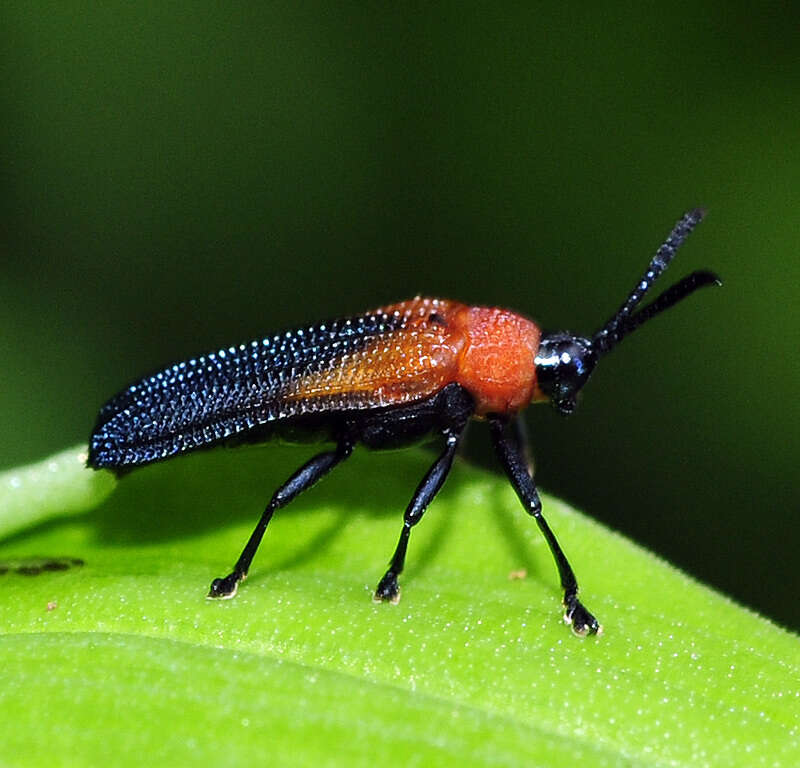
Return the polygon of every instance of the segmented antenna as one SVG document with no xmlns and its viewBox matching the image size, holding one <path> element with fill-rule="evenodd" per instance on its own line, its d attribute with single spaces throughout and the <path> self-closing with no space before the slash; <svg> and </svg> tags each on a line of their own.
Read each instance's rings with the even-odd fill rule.
<svg viewBox="0 0 800 768">
<path fill-rule="evenodd" d="M 693 272 L 660 294 L 652 303 L 638 312 L 634 312 L 648 291 L 666 269 L 687 237 L 704 217 L 706 211 L 700 207 L 684 214 L 654 256 L 645 272 L 620 308 L 592 338 L 592 346 L 597 355 L 602 355 L 609 351 L 626 336 L 645 322 L 688 296 L 699 288 L 713 284 L 722 285 L 721 280 L 715 273 L 705 270 Z"/>
</svg>

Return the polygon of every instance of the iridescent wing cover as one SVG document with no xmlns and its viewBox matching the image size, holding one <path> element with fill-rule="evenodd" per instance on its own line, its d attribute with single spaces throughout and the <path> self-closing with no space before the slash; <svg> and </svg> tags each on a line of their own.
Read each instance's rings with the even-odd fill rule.
<svg viewBox="0 0 800 768">
<path fill-rule="evenodd" d="M 143 464 L 225 440 L 257 427 L 309 413 L 366 409 L 403 404 L 432 395 L 452 380 L 463 341 L 449 323 L 465 305 L 444 300 L 418 298 L 360 315 L 293 330 L 181 362 L 132 384 L 102 408 L 90 441 L 90 466 L 122 467 Z"/>
</svg>

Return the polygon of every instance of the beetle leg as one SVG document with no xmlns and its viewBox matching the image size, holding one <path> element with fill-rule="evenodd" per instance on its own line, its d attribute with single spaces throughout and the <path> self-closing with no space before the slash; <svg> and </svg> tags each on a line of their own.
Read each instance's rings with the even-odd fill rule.
<svg viewBox="0 0 800 768">
<path fill-rule="evenodd" d="M 523 447 L 518 441 L 519 432 L 515 432 L 512 438 L 507 431 L 508 419 L 492 415 L 489 419 L 493 444 L 498 457 L 526 511 L 534 517 L 548 544 L 557 566 L 564 595 L 565 621 L 571 624 L 574 632 L 579 635 L 594 634 L 601 630 L 597 619 L 577 600 L 578 585 L 573 571 L 556 538 L 542 514 L 542 506 L 534 480 L 529 471 Z"/>
<path fill-rule="evenodd" d="M 535 470 L 532 453 L 531 452 L 527 424 L 524 418 L 520 414 L 510 421 L 510 434 L 525 461 L 528 471 L 531 476 L 535 476 Z"/>
<path fill-rule="evenodd" d="M 351 438 L 340 440 L 335 450 L 321 453 L 312 458 L 298 470 L 276 491 L 263 513 L 231 573 L 227 577 L 214 579 L 208 594 L 208 598 L 232 598 L 236 593 L 239 582 L 246 578 L 251 562 L 258 548 L 267 526 L 276 510 L 285 506 L 301 493 L 312 486 L 338 464 L 351 455 L 353 446 Z"/>
<path fill-rule="evenodd" d="M 464 430 L 463 425 L 458 428 L 445 430 L 444 434 L 446 441 L 444 449 L 418 486 L 404 514 L 403 526 L 397 546 L 388 569 L 377 586 L 374 597 L 375 601 L 390 601 L 396 604 L 399 600 L 399 592 L 398 577 L 403 571 L 410 532 L 412 527 L 420 521 L 428 506 L 441 488 L 451 468 L 461 436 Z"/>
</svg>

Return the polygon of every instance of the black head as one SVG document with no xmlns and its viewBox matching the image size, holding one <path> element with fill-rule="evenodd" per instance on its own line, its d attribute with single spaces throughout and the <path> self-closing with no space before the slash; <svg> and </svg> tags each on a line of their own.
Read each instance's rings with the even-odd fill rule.
<svg viewBox="0 0 800 768">
<path fill-rule="evenodd" d="M 592 373 L 597 359 L 590 340 L 567 332 L 557 332 L 543 334 L 535 359 L 538 389 L 548 397 L 554 406 L 561 414 L 568 415 L 573 411 L 577 403 L 577 395 Z"/>
<path fill-rule="evenodd" d="M 699 288 L 712 284 L 721 285 L 719 277 L 712 272 L 703 270 L 692 273 L 667 289 L 650 304 L 636 312 L 637 307 L 650 288 L 671 262 L 680 246 L 706 213 L 701 209 L 696 209 L 685 214 L 677 223 L 667 239 L 654 256 L 647 269 L 621 307 L 591 339 L 566 332 L 544 333 L 535 360 L 538 388 L 562 414 L 567 415 L 574 410 L 579 392 L 589 378 L 599 358 L 606 354 L 626 336 L 645 322 L 688 296 Z"/>
</svg>

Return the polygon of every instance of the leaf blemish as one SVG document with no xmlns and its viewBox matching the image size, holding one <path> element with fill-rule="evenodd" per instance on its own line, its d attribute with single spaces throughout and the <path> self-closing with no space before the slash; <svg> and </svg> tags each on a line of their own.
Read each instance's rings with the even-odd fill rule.
<svg viewBox="0 0 800 768">
<path fill-rule="evenodd" d="M 29 576 L 39 575 L 44 572 L 54 572 L 63 571 L 84 565 L 84 561 L 80 558 L 68 557 L 32 557 L 7 560 L 0 562 L 0 574 L 13 573 Z"/>
</svg>

